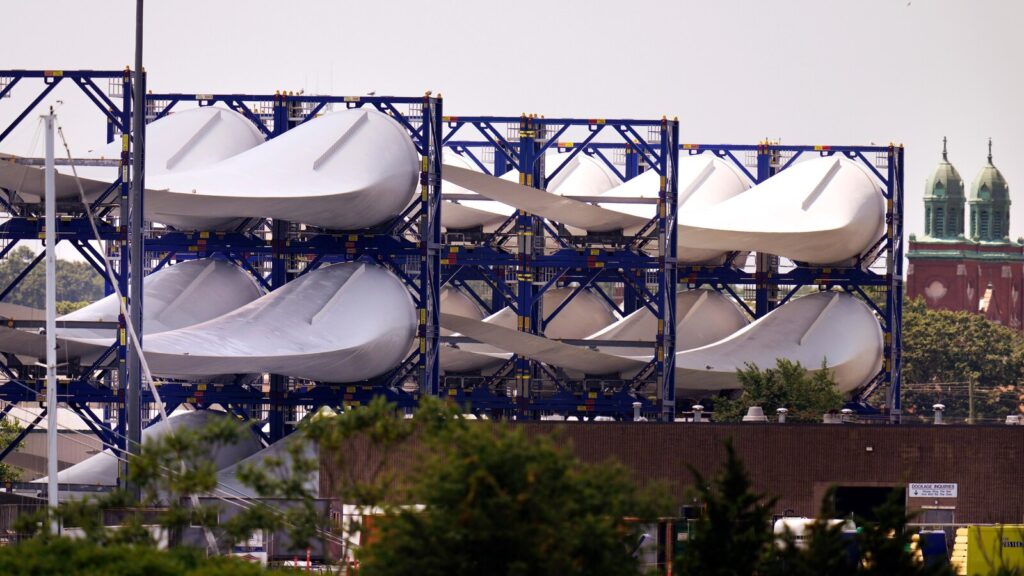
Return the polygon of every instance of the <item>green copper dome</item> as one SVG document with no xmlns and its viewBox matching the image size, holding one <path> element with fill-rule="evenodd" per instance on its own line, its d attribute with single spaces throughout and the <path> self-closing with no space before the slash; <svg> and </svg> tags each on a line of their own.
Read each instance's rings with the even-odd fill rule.
<svg viewBox="0 0 1024 576">
<path fill-rule="evenodd" d="M 983 200 L 1004 201 L 1009 202 L 1009 189 L 1007 181 L 999 170 L 993 165 L 991 141 L 990 139 L 989 146 L 989 152 L 986 164 L 979 172 L 972 184 L 971 189 L 971 200 Z"/>
<path fill-rule="evenodd" d="M 990 138 L 989 145 L 988 161 L 978 174 L 972 185 L 969 202 L 971 207 L 970 228 L 970 239 L 981 242 L 995 242 L 1000 243 L 1009 242 L 1009 215 L 1011 202 L 1009 196 L 1009 186 L 1002 174 L 992 163 L 992 144 Z"/>
<path fill-rule="evenodd" d="M 964 217 L 966 200 L 963 181 L 955 167 L 948 161 L 947 140 L 943 138 L 942 158 L 939 164 L 927 182 L 924 195 L 925 215 L 925 237 L 933 239 L 950 240 L 963 239 L 965 221 Z"/>
<path fill-rule="evenodd" d="M 946 138 L 943 138 L 943 146 L 942 159 L 927 182 L 925 193 L 925 198 L 964 198 L 964 182 L 956 168 L 949 162 L 946 144 Z"/>
</svg>

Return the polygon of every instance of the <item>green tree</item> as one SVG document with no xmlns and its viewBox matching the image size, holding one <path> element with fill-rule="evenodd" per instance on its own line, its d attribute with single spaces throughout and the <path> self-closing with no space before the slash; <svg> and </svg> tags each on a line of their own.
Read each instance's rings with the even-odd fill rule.
<svg viewBox="0 0 1024 576">
<path fill-rule="evenodd" d="M 424 455 L 408 492 L 416 508 L 393 508 L 379 521 L 380 537 L 360 550 L 361 575 L 371 576 L 584 575 L 625 575 L 639 572 L 638 560 L 632 556 L 638 534 L 637 524 L 623 521 L 628 517 L 650 518 L 658 511 L 660 500 L 653 492 L 638 490 L 628 473 L 616 464 L 588 465 L 577 462 L 561 441 L 548 437 L 528 436 L 525 431 L 499 423 L 469 422 L 434 402 L 428 402 L 429 434 L 418 436 Z"/>
<path fill-rule="evenodd" d="M 56 273 L 57 283 L 57 300 L 67 302 L 91 302 L 102 297 L 104 290 L 104 279 L 86 262 L 59 259 L 57 263 Z M 38 308 L 43 308 L 45 301 L 45 268 L 40 261 L 4 300 L 5 302 Z M 5 289 L 37 256 L 30 247 L 22 245 L 12 250 L 0 262 L 0 290 Z"/>
<path fill-rule="evenodd" d="M 73 312 L 90 304 L 92 302 L 86 301 L 65 301 L 64 300 L 56 302 L 56 311 L 58 315 L 64 315 Z"/>
<path fill-rule="evenodd" d="M 236 442 L 245 432 L 245 423 L 223 419 L 198 428 L 180 428 L 173 433 L 145 442 L 140 453 L 130 458 L 130 480 L 141 488 L 141 500 L 135 501 L 124 491 L 117 491 L 97 497 L 62 502 L 55 512 L 45 508 L 35 515 L 19 518 L 17 531 L 43 541 L 51 539 L 48 529 L 51 516 L 63 526 L 72 526 L 80 530 L 90 542 L 105 545 L 149 546 L 155 544 L 152 531 L 143 526 L 143 517 L 128 513 L 114 530 L 104 525 L 104 511 L 116 510 L 120 512 L 138 507 L 147 508 L 146 522 L 160 527 L 169 539 L 188 526 L 204 527 L 229 547 L 235 542 L 235 525 L 218 525 L 219 504 L 195 505 L 190 496 L 203 496 L 214 492 L 217 486 L 217 467 L 209 457 L 210 450 Z"/>
<path fill-rule="evenodd" d="M 843 407 L 843 397 L 836 386 L 832 373 L 824 367 L 812 373 L 799 363 L 779 358 L 775 367 L 762 370 L 755 365 L 749 364 L 737 373 L 741 388 L 740 394 L 734 398 L 715 399 L 713 417 L 717 421 L 740 421 L 750 406 L 760 406 L 770 418 L 779 407 L 788 408 L 788 420 L 812 422 L 820 421 L 823 413 Z"/>
<path fill-rule="evenodd" d="M 991 322 L 978 314 L 928 309 L 922 298 L 905 302 L 903 317 L 903 406 L 907 414 L 931 417 L 933 403 L 945 404 L 947 419 L 959 419 L 968 417 L 970 392 L 973 386 L 976 418 L 1003 419 L 1007 414 L 1021 412 L 1022 398 L 1018 384 L 1024 376 L 1024 339 L 1019 332 Z"/>
<path fill-rule="evenodd" d="M 692 526 L 690 539 L 685 546 L 679 559 L 683 574 L 699 574 L 709 576 L 747 576 L 755 574 L 762 559 L 769 551 L 772 541 L 772 534 L 770 529 L 771 511 L 775 501 L 753 491 L 747 471 L 736 454 L 731 439 L 725 442 L 726 458 L 718 475 L 708 481 L 695 468 L 690 467 L 694 480 L 695 498 L 703 505 L 704 513 Z"/>
<path fill-rule="evenodd" d="M 11 418 L 5 418 L 0 421 L 0 448 L 5 448 L 13 442 L 21 431 L 21 426 Z M 21 474 L 20 470 L 4 462 L 0 462 L 0 482 L 11 482 L 20 480 Z"/>
<path fill-rule="evenodd" d="M 233 558 L 216 557 L 208 558 L 199 551 L 186 547 L 181 547 L 168 550 L 159 550 L 151 546 L 97 543 L 84 539 L 57 538 L 53 539 L 32 539 L 13 546 L 0 547 L 0 574 L 12 576 L 45 576 L 63 574 L 87 576 L 255 576 L 270 573 L 262 567 Z"/>
</svg>

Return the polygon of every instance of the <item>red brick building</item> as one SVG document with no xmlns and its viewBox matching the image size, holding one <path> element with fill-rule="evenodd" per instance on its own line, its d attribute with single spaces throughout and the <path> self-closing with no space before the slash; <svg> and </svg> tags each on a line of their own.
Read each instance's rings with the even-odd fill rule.
<svg viewBox="0 0 1024 576">
<path fill-rule="evenodd" d="M 1011 201 L 1007 181 L 993 163 L 990 142 L 988 160 L 972 183 L 969 198 L 965 196 L 964 183 L 956 169 L 949 161 L 944 138 L 942 160 L 927 183 L 924 197 L 925 211 L 925 234 L 921 237 L 911 234 L 908 255 L 907 293 L 911 297 L 923 297 L 929 307 L 958 311 L 968 311 L 984 314 L 988 319 L 1018 330 L 1024 329 L 1024 242 L 1009 240 L 1009 214 Z M 970 205 L 969 234 L 965 235 L 965 206 Z"/>
</svg>

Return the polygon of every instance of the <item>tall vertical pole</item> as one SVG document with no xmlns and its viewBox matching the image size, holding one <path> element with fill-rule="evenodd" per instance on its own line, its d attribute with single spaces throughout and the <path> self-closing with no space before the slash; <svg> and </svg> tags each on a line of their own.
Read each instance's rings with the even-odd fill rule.
<svg viewBox="0 0 1024 576">
<path fill-rule="evenodd" d="M 970 424 L 975 424 L 975 396 L 974 392 L 975 386 L 975 380 L 974 376 L 970 376 L 968 384 L 968 393 L 969 409 L 967 423 Z"/>
<path fill-rule="evenodd" d="M 658 209 L 659 225 L 659 249 L 660 269 L 658 303 L 660 315 L 657 334 L 657 370 L 662 402 L 662 421 L 673 422 L 675 417 L 676 388 L 675 371 L 676 333 L 677 322 L 676 317 L 677 264 L 678 250 L 678 180 L 679 124 L 678 119 L 671 120 L 662 119 L 661 151 L 662 159 Z"/>
<path fill-rule="evenodd" d="M 517 265 L 517 330 L 534 334 L 541 334 L 543 314 L 542 295 L 537 291 L 534 259 L 538 253 L 536 240 L 540 231 L 539 220 L 529 213 L 520 209 L 517 213 L 517 238 L 518 242 Z M 532 116 L 522 115 L 520 119 L 519 143 L 520 184 L 540 189 L 546 189 L 544 160 L 539 148 L 543 140 L 542 122 Z M 530 409 L 534 368 L 532 361 L 517 355 L 515 371 L 517 398 L 517 419 L 525 419 L 534 417 Z"/>
<path fill-rule="evenodd" d="M 288 379 L 284 376 L 272 373 L 269 380 L 270 388 L 270 402 L 268 419 L 270 440 L 274 442 L 285 437 L 286 433 L 286 407 L 284 403 L 288 383 Z M 274 291 L 284 286 L 287 282 L 287 263 L 285 250 L 289 227 L 289 222 L 282 220 L 275 219 L 271 221 L 272 239 L 271 287 Z"/>
<path fill-rule="evenodd" d="M 295 421 L 294 413 L 295 407 L 286 405 L 285 400 L 290 380 L 283 375 L 271 374 L 269 378 L 270 390 L 270 400 L 268 420 L 270 438 L 272 442 L 282 439 L 290 432 L 292 427 L 287 421 Z M 289 232 L 292 227 L 287 220 L 274 219 L 270 222 L 272 234 L 271 289 L 276 290 L 284 286 L 289 280 L 289 270 L 291 255 L 287 250 Z M 287 93 L 275 94 L 273 110 L 273 125 L 269 138 L 275 138 L 283 134 L 293 127 L 289 108 L 294 104 L 288 100 Z"/>
<path fill-rule="evenodd" d="M 443 101 L 440 95 L 432 98 L 428 92 L 424 97 L 423 108 L 423 130 L 421 180 L 420 248 L 421 252 L 419 293 L 420 301 L 418 330 L 420 350 L 420 394 L 435 396 L 440 393 L 440 355 L 439 344 L 440 282 L 441 266 L 440 262 L 441 234 L 440 218 L 441 210 L 442 133 Z"/>
<path fill-rule="evenodd" d="M 119 238 L 113 244 L 111 250 L 117 253 L 117 287 L 123 298 L 128 295 L 128 280 L 127 273 L 129 266 L 127 236 L 124 232 L 127 228 L 131 190 L 130 170 L 131 166 L 130 126 L 132 119 L 132 75 L 130 67 L 126 66 L 123 79 L 121 125 L 123 129 L 121 134 L 120 185 L 118 201 L 120 217 L 118 222 Z M 118 455 L 125 459 L 127 453 L 128 445 L 127 441 L 126 394 L 128 387 L 127 361 L 128 357 L 127 334 L 127 317 L 119 313 L 119 320 L 117 359 L 117 401 L 115 405 L 117 422 L 115 440 L 118 450 Z M 118 468 L 119 487 L 127 489 L 128 472 L 126 463 L 123 459 Z M 107 260 L 107 266 L 111 265 L 113 260 Z"/>
<path fill-rule="evenodd" d="M 888 316 L 887 350 L 888 356 L 886 360 L 890 392 L 889 404 L 890 410 L 890 422 L 898 424 L 901 420 L 902 346 L 902 327 L 904 243 L 903 231 L 904 221 L 904 149 L 902 145 L 898 146 L 892 145 L 889 152 L 889 162 L 888 177 L 890 194 L 889 203 L 889 259 L 887 270 L 890 277 L 889 298 L 886 309 Z"/>
<path fill-rule="evenodd" d="M 778 257 L 767 253 L 757 252 L 755 263 L 756 268 L 755 275 L 756 280 L 755 289 L 755 315 L 759 318 L 773 310 L 778 300 L 778 286 L 774 282 L 774 277 L 778 271 Z M 763 182 L 775 174 L 778 167 L 777 157 L 780 152 L 772 147 L 771 142 L 767 140 L 759 144 L 757 155 L 757 183 Z"/>
<path fill-rule="evenodd" d="M 143 299 L 142 276 L 144 251 L 143 242 L 143 201 L 145 154 L 145 78 L 142 61 L 143 47 L 143 0 L 137 0 L 134 76 L 132 84 L 133 98 L 132 137 L 132 167 L 131 190 L 129 203 L 128 244 L 130 260 L 129 265 L 129 315 L 137 338 L 129 343 L 128 375 L 129 379 L 126 395 L 127 447 L 129 453 L 137 453 L 141 443 L 141 397 L 142 379 L 140 359 L 143 333 L 142 316 Z M 140 492 L 137 486 L 130 486 L 129 491 L 138 497 Z"/>
<path fill-rule="evenodd" d="M 50 113 L 44 117 L 45 129 L 45 261 L 46 365 L 47 450 L 48 504 L 52 512 L 58 505 L 58 450 L 57 446 L 58 432 L 57 380 L 56 375 L 56 265 L 55 246 L 57 241 L 55 197 L 54 124 L 54 115 L 51 107 Z M 54 535 L 60 531 L 55 519 L 51 524 L 51 530 Z"/>
</svg>

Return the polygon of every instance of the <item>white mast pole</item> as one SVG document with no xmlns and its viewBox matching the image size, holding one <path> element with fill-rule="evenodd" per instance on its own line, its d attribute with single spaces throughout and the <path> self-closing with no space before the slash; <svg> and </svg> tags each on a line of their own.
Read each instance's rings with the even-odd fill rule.
<svg viewBox="0 0 1024 576">
<path fill-rule="evenodd" d="M 57 242 L 55 188 L 54 115 L 51 107 L 50 113 L 44 117 L 45 127 L 45 272 L 46 352 L 46 376 L 47 438 L 48 504 L 53 512 L 58 505 L 58 418 L 56 360 L 56 263 L 55 246 Z M 56 535 L 60 528 L 55 520 L 51 525 L 51 531 Z"/>
</svg>

